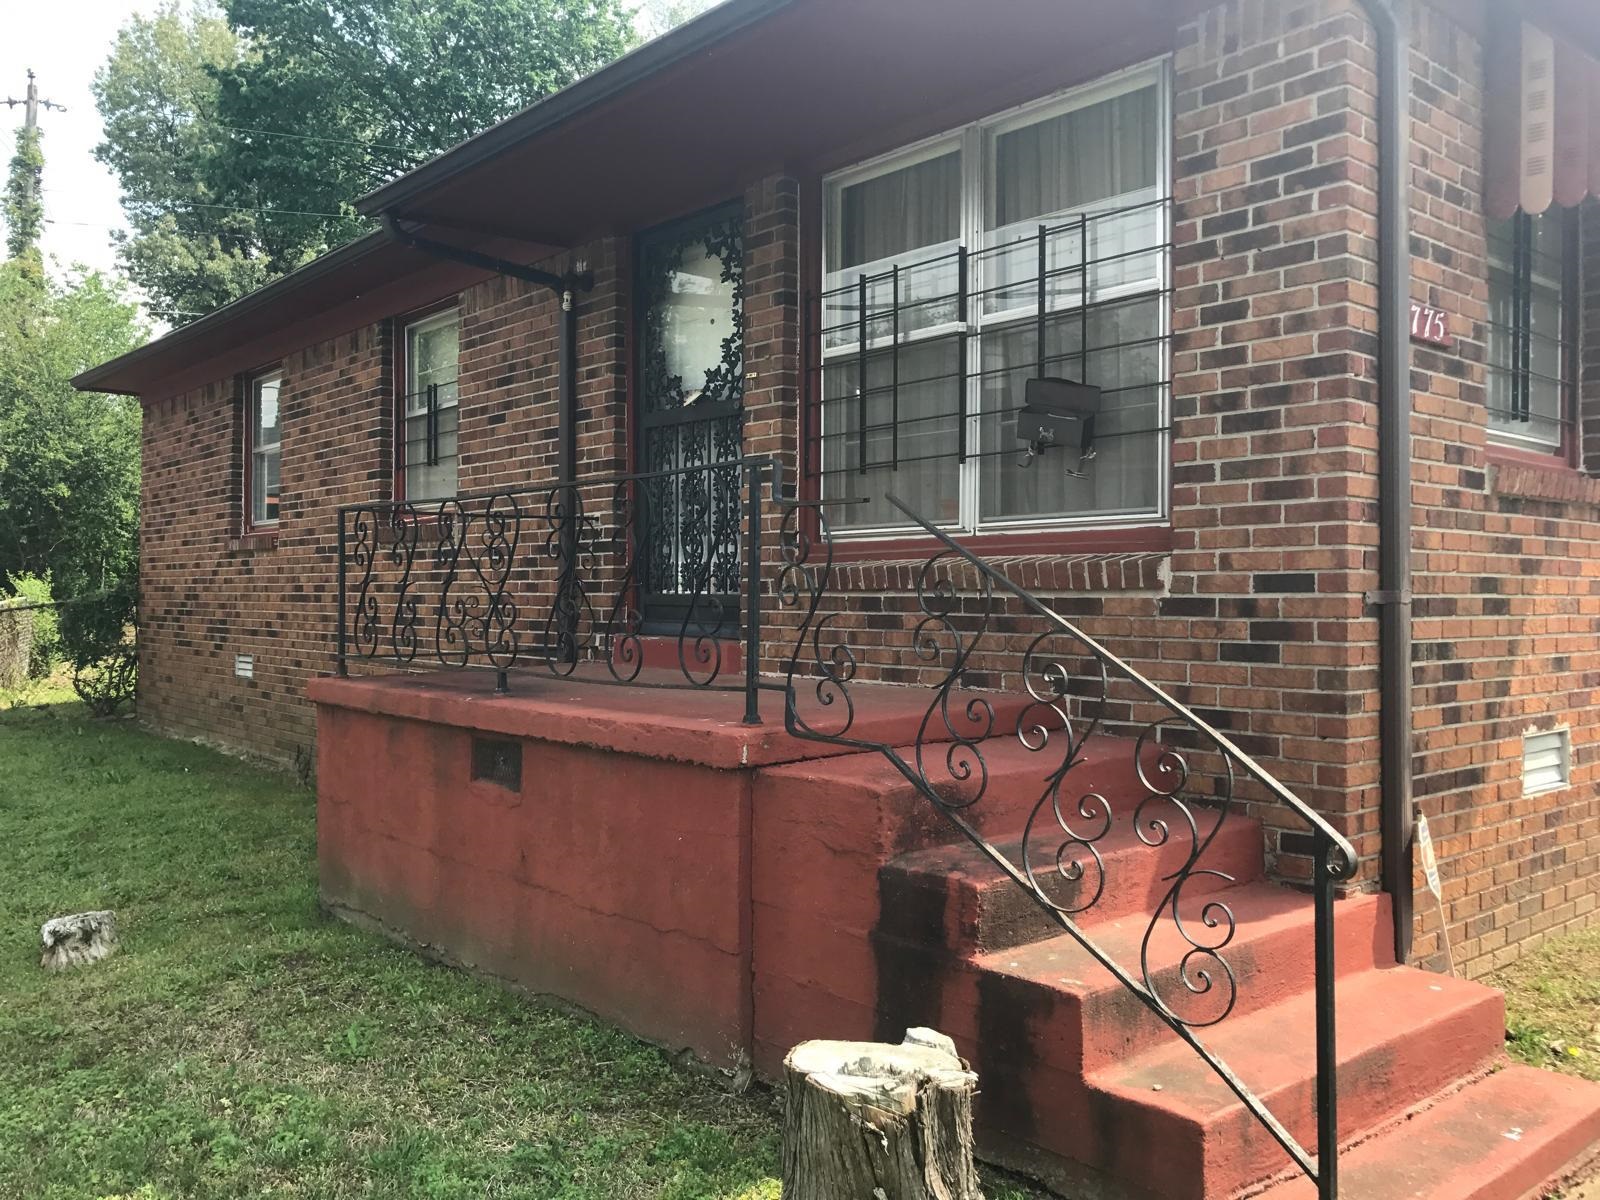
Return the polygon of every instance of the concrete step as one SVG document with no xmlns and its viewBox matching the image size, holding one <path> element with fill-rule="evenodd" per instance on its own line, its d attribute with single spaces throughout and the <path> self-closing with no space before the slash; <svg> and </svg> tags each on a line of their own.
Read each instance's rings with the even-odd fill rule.
<svg viewBox="0 0 1600 1200">
<path fill-rule="evenodd" d="M 1185 820 L 1172 802 L 1157 798 L 1144 805 L 1135 828 L 1136 800 L 1112 807 L 1108 829 L 1104 808 L 1093 808 L 1088 819 L 1072 812 L 1071 833 L 1064 833 L 1047 806 L 1026 846 L 1019 837 L 994 844 L 1016 866 L 1030 868 L 1049 900 L 1088 921 L 1104 921 L 1154 912 L 1192 849 Z M 964 841 L 908 853 L 885 865 L 880 874 L 884 932 L 909 938 L 932 938 L 953 954 L 976 954 L 1007 949 L 1059 935 L 1062 929 L 1032 896 L 971 843 Z M 1261 877 L 1263 869 L 1263 835 L 1258 821 L 1209 808 L 1193 812 L 1204 851 L 1197 865 L 1218 875 L 1195 875 L 1185 892 L 1191 899 Z M 1161 845 L 1151 846 L 1143 838 L 1157 841 L 1155 820 L 1174 832 Z M 943 912 L 942 927 L 927 928 L 926 913 Z M 1099 861 L 1081 844 L 1074 837 L 1090 838 Z"/>
<path fill-rule="evenodd" d="M 1600 1152 L 1600 1085 L 1525 1066 L 1509 1064 L 1344 1152 L 1341 1157 L 1339 1195 L 1354 1200 L 1537 1200 Z M 1318 1190 L 1310 1180 L 1296 1177 L 1262 1192 L 1261 1200 L 1316 1200 Z"/>
<path fill-rule="evenodd" d="M 1408 968 L 1363 971 L 1341 980 L 1337 989 L 1340 1141 L 1349 1143 L 1461 1080 L 1482 1072 L 1503 1052 L 1504 996 L 1492 988 Z M 1106 1066 L 1089 1076 L 1089 1086 L 1105 1098 L 1100 1107 L 1110 1120 L 1114 1174 L 1173 1200 L 1197 1200 L 1230 1194 L 1282 1171 L 1286 1153 L 1215 1072 L 1187 1045 L 1173 1035 L 1133 1059 Z M 1268 1008 L 1228 1020 L 1199 1034 L 1205 1045 L 1251 1089 L 1309 1153 L 1316 1145 L 1315 999 L 1309 990 Z"/>
<path fill-rule="evenodd" d="M 882 753 L 870 752 L 782 765 L 762 771 L 763 788 L 770 794 L 799 796 L 811 809 L 827 811 L 839 806 L 881 814 L 881 834 L 869 847 L 891 857 L 921 848 L 955 843 L 962 837 L 935 804 Z M 962 817 L 987 838 L 1019 837 L 1045 790 L 1051 773 L 1060 768 L 1061 754 L 1029 750 L 1011 733 L 999 732 L 981 745 L 981 767 L 973 751 L 943 740 L 922 747 L 922 767 L 935 791 L 952 803 Z M 1092 791 L 1105 796 L 1115 812 L 1127 812 L 1146 792 L 1138 785 L 1132 740 L 1100 734 L 1092 739 L 1068 774 L 1060 794 L 1071 804 Z M 915 746 L 900 746 L 895 751 L 914 774 L 919 766 Z M 996 731 L 1005 731 L 1016 716 L 1003 711 L 997 716 Z M 984 781 L 981 796 L 976 794 L 979 779 Z M 968 771 L 966 779 L 952 777 Z"/>
<path fill-rule="evenodd" d="M 1224 904 L 1234 919 L 1234 937 L 1222 953 L 1238 980 L 1230 989 L 1224 972 L 1195 954 L 1167 912 L 1156 925 L 1148 953 L 1157 990 L 1181 1016 L 1196 1023 L 1216 1020 L 1232 1000 L 1231 1021 L 1302 994 L 1310 985 L 1314 929 L 1311 896 L 1260 881 L 1193 898 L 1182 905 L 1184 920 L 1194 931 L 1215 937 L 1222 931 L 1204 928 L 1202 907 Z M 1140 1054 L 1170 1035 L 1164 1024 L 1071 937 L 1064 936 L 975 957 L 972 966 L 991 978 L 985 986 L 1015 994 L 1018 1003 L 1034 1009 L 1042 1003 L 1021 993 L 1048 992 L 1059 1015 L 1048 1052 L 1055 1065 L 1085 1074 Z M 1335 905 L 1336 964 L 1340 977 L 1393 964 L 1392 944 L 1387 943 L 1388 897 L 1366 894 L 1345 897 Z M 1085 923 L 1083 932 L 1135 979 L 1141 979 L 1140 948 L 1150 918 L 1144 915 Z M 1208 991 L 1203 988 L 1202 971 L 1213 981 Z M 1187 959 L 1188 986 L 1182 976 Z"/>
</svg>

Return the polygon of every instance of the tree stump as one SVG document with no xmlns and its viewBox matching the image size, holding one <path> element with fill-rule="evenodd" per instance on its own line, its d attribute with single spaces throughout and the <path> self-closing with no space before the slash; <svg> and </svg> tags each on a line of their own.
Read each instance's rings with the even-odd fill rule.
<svg viewBox="0 0 1600 1200">
<path fill-rule="evenodd" d="M 114 952 L 118 945 L 114 911 L 103 910 L 55 918 L 41 926 L 42 949 L 41 966 L 48 971 L 57 971 L 102 960 Z"/>
<path fill-rule="evenodd" d="M 973 1160 L 972 1103 L 978 1078 L 957 1055 L 951 1039 L 930 1029 L 911 1029 L 901 1045 L 823 1040 L 802 1042 L 786 1057 L 787 1103 L 783 1148 L 782 1187 L 783 1200 L 983 1200 Z"/>
</svg>

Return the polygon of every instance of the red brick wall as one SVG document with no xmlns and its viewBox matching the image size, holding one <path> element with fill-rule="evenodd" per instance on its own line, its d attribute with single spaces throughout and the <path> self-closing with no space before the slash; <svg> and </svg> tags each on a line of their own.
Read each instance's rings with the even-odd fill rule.
<svg viewBox="0 0 1600 1200">
<path fill-rule="evenodd" d="M 1374 224 L 1370 31 L 1353 2 L 1279 3 L 1246 0 L 1212 10 L 1183 32 L 1177 56 L 1174 324 L 1174 580 L 1161 612 L 1177 624 L 1162 649 L 1163 675 L 1344 830 L 1364 856 L 1376 854 L 1376 630 L 1363 616 L 1362 593 L 1374 585 L 1376 436 L 1372 371 L 1372 289 L 1364 283 Z M 1270 809 L 1257 814 L 1271 825 L 1284 823 L 1284 814 Z M 1292 833 L 1278 848 L 1293 853 L 1304 846 Z"/>
<path fill-rule="evenodd" d="M 1600 805 L 1595 798 L 1600 724 L 1600 484 L 1557 461 L 1528 465 L 1499 455 L 1487 435 L 1484 364 L 1488 297 L 1485 232 L 1481 203 L 1484 62 L 1480 5 L 1418 8 L 1413 63 L 1413 297 L 1451 313 L 1458 344 L 1448 351 L 1417 345 L 1413 355 L 1416 531 L 1414 632 L 1415 790 L 1440 854 L 1449 930 L 1458 966 L 1476 975 L 1514 958 L 1545 935 L 1592 922 L 1600 895 Z M 1523 733 L 1570 726 L 1574 757 L 1571 787 L 1527 798 L 1521 791 Z M 1597 230 L 1593 206 L 1585 213 L 1587 346 L 1583 394 L 1592 405 L 1600 380 L 1592 350 L 1600 313 L 1594 297 Z M 1429 894 L 1418 891 L 1419 953 L 1442 964 L 1436 912 Z"/>
<path fill-rule="evenodd" d="M 314 738 L 312 714 L 303 697 L 305 679 L 332 666 L 331 627 L 335 582 L 330 566 L 337 558 L 334 507 L 389 492 L 392 413 L 377 397 L 392 395 L 387 321 L 316 345 L 284 358 L 281 403 L 283 492 L 277 532 L 242 536 L 243 380 L 229 380 L 144 405 L 141 554 L 142 558 L 139 713 L 146 722 L 177 735 L 204 738 L 286 761 L 309 755 Z M 253 679 L 235 676 L 235 655 L 253 656 Z"/>
</svg>

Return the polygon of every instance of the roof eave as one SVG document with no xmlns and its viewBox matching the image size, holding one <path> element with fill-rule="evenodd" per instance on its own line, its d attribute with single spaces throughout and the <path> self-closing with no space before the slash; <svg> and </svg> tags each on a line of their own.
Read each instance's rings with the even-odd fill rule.
<svg viewBox="0 0 1600 1200">
<path fill-rule="evenodd" d="M 216 329 L 250 313 L 353 263 L 391 243 L 383 231 L 374 231 L 327 253 L 273 282 L 225 305 L 198 319 L 142 346 L 72 377 L 70 382 L 75 389 L 129 395 L 140 395 L 137 389 L 115 383 L 115 377 L 127 369 L 159 354 L 165 354 L 188 343 L 204 339 Z"/>
</svg>

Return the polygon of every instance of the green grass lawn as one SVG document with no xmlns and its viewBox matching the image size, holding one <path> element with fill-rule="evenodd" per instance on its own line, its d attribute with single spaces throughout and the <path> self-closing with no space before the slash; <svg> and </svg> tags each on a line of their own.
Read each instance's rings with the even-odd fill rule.
<svg viewBox="0 0 1600 1200">
<path fill-rule="evenodd" d="M 1600 925 L 1558 938 L 1497 973 L 1489 982 L 1506 990 L 1510 1053 L 1527 1062 L 1600 1082 Z"/>
<path fill-rule="evenodd" d="M 439 966 L 320 915 L 314 886 L 314 797 L 289 779 L 196 746 L 154 738 L 121 721 L 97 722 L 56 694 L 36 693 L 29 704 L 0 696 L 0 1197 L 42 1200 L 88 1197 L 524 1197 L 548 1200 L 777 1197 L 778 1111 L 770 1091 L 731 1096 L 656 1050 L 600 1023 L 566 1014 Z M 53 977 L 38 969 L 38 926 L 52 915 L 105 907 L 116 909 L 124 949 L 104 963 Z M 1017 1200 L 1034 1193 L 991 1179 L 989 1196 Z"/>
</svg>

